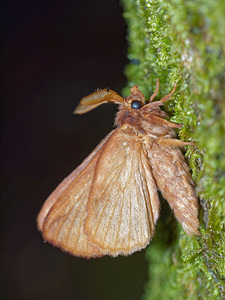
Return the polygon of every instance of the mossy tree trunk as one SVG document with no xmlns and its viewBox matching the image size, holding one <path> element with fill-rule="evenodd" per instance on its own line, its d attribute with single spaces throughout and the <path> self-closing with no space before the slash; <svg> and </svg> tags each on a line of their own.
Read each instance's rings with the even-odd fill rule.
<svg viewBox="0 0 225 300">
<path fill-rule="evenodd" d="M 206 1 L 194 0 L 185 1 L 179 0 L 123 0 L 124 16 L 128 25 L 129 57 L 130 63 L 126 69 L 126 73 L 129 84 L 124 90 L 125 95 L 130 85 L 137 84 L 146 96 L 151 94 L 154 90 L 156 78 L 160 78 L 160 93 L 159 98 L 168 93 L 177 82 L 178 87 L 173 100 L 165 108 L 170 112 L 172 121 L 184 124 L 179 133 L 181 139 L 195 142 L 197 147 L 188 147 L 186 154 L 195 181 L 200 203 L 200 236 L 190 237 L 186 235 L 179 224 L 176 230 L 170 214 L 167 218 L 168 210 L 163 211 L 157 226 L 157 233 L 147 250 L 146 255 L 149 262 L 149 281 L 146 287 L 145 299 L 225 299 L 225 189 L 225 87 L 224 83 L 225 69 L 225 0 Z"/>
</svg>

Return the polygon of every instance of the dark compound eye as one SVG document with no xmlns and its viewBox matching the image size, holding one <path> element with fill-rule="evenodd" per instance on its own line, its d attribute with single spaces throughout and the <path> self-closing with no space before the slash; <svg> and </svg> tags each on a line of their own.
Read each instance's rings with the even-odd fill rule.
<svg viewBox="0 0 225 300">
<path fill-rule="evenodd" d="M 133 100 L 131 103 L 131 108 L 136 109 L 140 109 L 142 106 L 142 102 L 138 100 Z"/>
</svg>

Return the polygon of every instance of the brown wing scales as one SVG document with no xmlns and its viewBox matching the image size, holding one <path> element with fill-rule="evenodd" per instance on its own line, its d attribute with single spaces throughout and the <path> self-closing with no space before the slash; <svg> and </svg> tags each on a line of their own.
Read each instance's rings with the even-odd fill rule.
<svg viewBox="0 0 225 300">
<path fill-rule="evenodd" d="M 106 254 L 116 256 L 119 254 L 128 255 L 146 246 L 149 242 L 154 232 L 154 228 L 158 215 L 159 206 L 158 201 L 157 189 L 151 174 L 148 163 L 141 144 L 138 138 L 134 135 L 132 136 L 121 130 L 115 130 L 109 137 L 102 142 L 101 146 L 91 154 L 79 168 L 77 172 L 76 169 L 65 181 L 66 185 L 63 188 L 59 186 L 51 196 L 47 209 L 43 205 L 43 211 L 40 212 L 39 223 L 39 227 L 42 231 L 45 239 L 53 244 L 74 255 L 89 257 L 101 256 Z"/>
<path fill-rule="evenodd" d="M 144 247 L 148 244 L 154 231 L 154 227 L 157 217 L 153 215 L 152 206 L 152 202 L 156 202 L 155 209 L 155 214 L 158 216 L 157 206 L 159 210 L 157 189 L 149 169 L 147 162 L 143 166 L 142 159 L 145 155 L 143 151 L 142 145 L 137 137 L 120 130 L 107 141 L 102 152 L 97 165 L 88 203 L 88 213 L 85 222 L 85 231 L 89 236 L 91 241 L 96 244 L 101 248 L 107 250 L 110 255 L 115 256 L 119 254 L 123 254 L 127 255 Z M 146 176 L 150 176 L 150 179 L 146 180 Z M 144 161 L 148 160 L 144 157 Z"/>
<path fill-rule="evenodd" d="M 148 148 L 148 154 L 151 166 L 152 166 L 152 171 L 158 187 L 169 204 L 174 211 L 175 216 L 182 225 L 185 231 L 190 235 L 195 234 L 199 234 L 198 230 L 199 226 L 198 215 L 198 201 L 194 187 L 194 183 L 189 172 L 189 169 L 181 152 L 178 148 L 173 148 L 173 146 L 168 146 L 166 142 L 164 146 L 163 137 L 158 145 L 158 143 L 154 143 L 151 148 Z M 163 158 L 163 164 L 162 161 L 162 156 Z"/>
<path fill-rule="evenodd" d="M 50 209 L 44 221 L 42 229 L 44 238 L 48 241 L 75 255 L 86 256 L 95 256 L 99 255 L 99 251 L 96 251 L 95 247 L 89 240 L 84 231 L 83 224 L 86 217 L 86 207 L 94 172 L 95 165 L 98 157 L 98 153 L 88 165 L 69 186 L 61 195 Z"/>
</svg>

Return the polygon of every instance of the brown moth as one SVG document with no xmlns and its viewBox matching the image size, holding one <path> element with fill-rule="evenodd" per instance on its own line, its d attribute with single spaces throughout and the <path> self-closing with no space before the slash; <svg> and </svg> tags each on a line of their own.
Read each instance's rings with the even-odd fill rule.
<svg viewBox="0 0 225 300">
<path fill-rule="evenodd" d="M 158 195 L 159 189 L 188 235 L 198 234 L 198 202 L 191 176 L 180 147 L 194 144 L 176 139 L 174 129 L 182 126 L 163 119 L 168 116 L 160 107 L 171 97 L 175 89 L 159 101 L 151 102 L 157 94 L 159 87 L 159 81 L 157 80 L 156 90 L 146 104 L 144 96 L 137 85 L 131 88 L 131 94 L 125 99 L 109 89 L 100 90 L 82 99 L 75 111 L 76 114 L 83 114 L 104 103 L 113 102 L 120 105 L 115 121 L 116 129 L 107 135 L 96 148 L 53 192 L 45 202 L 37 218 L 38 228 L 42 233 L 45 240 L 75 256 L 89 257 L 128 255 L 145 247 L 150 241 L 154 233 L 156 223 L 159 216 L 160 205 Z"/>
</svg>

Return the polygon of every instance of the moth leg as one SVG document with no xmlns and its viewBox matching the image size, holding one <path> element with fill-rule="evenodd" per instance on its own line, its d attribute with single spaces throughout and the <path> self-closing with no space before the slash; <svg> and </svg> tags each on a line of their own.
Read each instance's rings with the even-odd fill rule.
<svg viewBox="0 0 225 300">
<path fill-rule="evenodd" d="M 165 125 L 172 128 L 176 128 L 180 129 L 182 126 L 182 124 L 178 124 L 168 121 L 167 120 L 160 117 L 156 115 L 151 115 L 151 119 L 153 119 L 156 124 Z"/>
<path fill-rule="evenodd" d="M 163 97 L 160 101 L 160 102 L 164 102 L 163 103 L 169 100 L 172 95 L 175 91 L 177 84 L 175 83 L 173 90 L 167 95 Z"/>
<path fill-rule="evenodd" d="M 181 140 L 168 138 L 159 138 L 158 140 L 157 138 L 157 143 L 160 144 L 166 145 L 167 146 L 171 146 L 182 147 L 186 145 L 196 146 L 195 145 L 195 143 L 191 142 L 186 142 Z"/>
<path fill-rule="evenodd" d="M 152 101 L 156 96 L 159 90 L 159 79 L 156 80 L 156 85 L 155 92 L 151 95 L 150 100 L 151 103 Z"/>
</svg>

